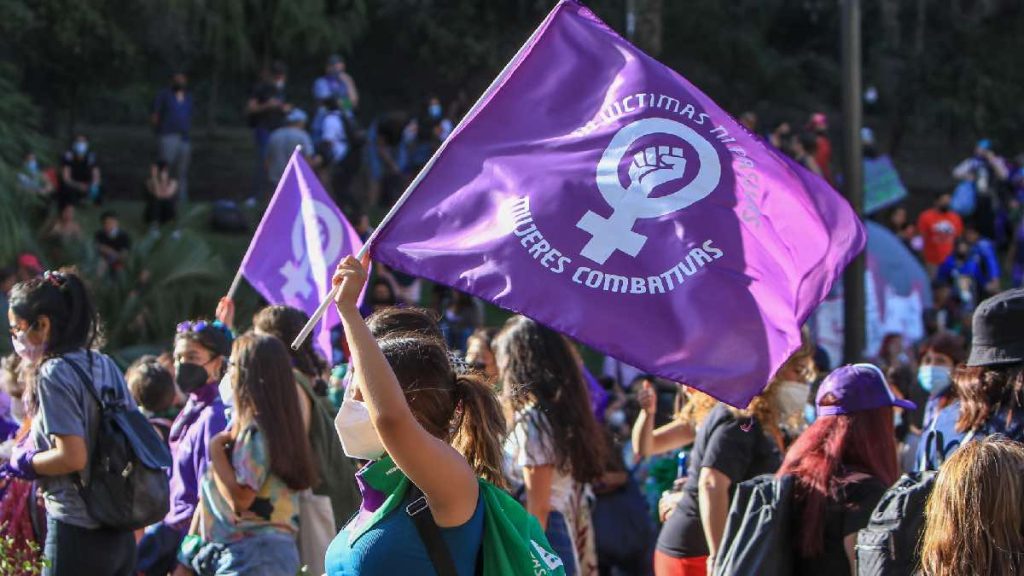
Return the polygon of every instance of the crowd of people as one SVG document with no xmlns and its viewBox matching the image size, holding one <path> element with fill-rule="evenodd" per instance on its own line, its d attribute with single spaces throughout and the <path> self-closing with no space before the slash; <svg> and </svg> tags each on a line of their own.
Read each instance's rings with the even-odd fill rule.
<svg viewBox="0 0 1024 576">
<path fill-rule="evenodd" d="M 1019 523 L 1022 395 L 1024 291 L 1011 289 L 984 300 L 974 312 L 971 343 L 946 330 L 921 343 L 916 385 L 925 393 L 920 406 L 903 396 L 885 362 L 842 366 L 828 372 L 810 335 L 756 398 L 740 410 L 683 384 L 667 382 L 609 358 L 598 378 L 588 372 L 573 341 L 522 316 L 467 336 L 464 350 L 451 347 L 436 311 L 379 304 L 367 318 L 356 303 L 367 278 L 365 264 L 348 257 L 334 274 L 349 360 L 334 371 L 308 341 L 296 352 L 287 346 L 308 318 L 295 308 L 269 305 L 240 327 L 231 300 L 223 298 L 213 320 L 184 320 L 174 330 L 172 351 L 138 359 L 124 372 L 102 351 L 102 329 L 87 288 L 74 271 L 29 271 L 9 290 L 9 319 L 15 352 L 3 361 L 1 432 L 4 436 L 0 514 L 6 525 L 41 546 L 47 574 L 295 574 L 301 567 L 328 574 L 443 573 L 416 517 L 397 504 L 423 498 L 457 575 L 474 573 L 484 540 L 486 485 L 506 490 L 534 517 L 567 574 L 711 574 L 741 546 L 759 545 L 729 538 L 744 511 L 732 501 L 748 484 L 765 478 L 788 479 L 787 550 L 793 574 L 896 574 L 866 571 L 875 548 L 857 542 L 880 527 L 872 525 L 902 471 L 925 479 L 932 496 L 904 514 L 924 520 L 906 553 L 924 574 L 1008 574 L 1024 568 L 1024 527 Z M 102 472 L 91 459 L 110 432 L 103 424 L 110 405 L 141 414 L 169 454 L 166 501 L 156 522 L 133 530 L 103 524 L 103 499 L 81 488 Z M 666 487 L 658 484 L 665 462 L 671 468 Z"/>
<path fill-rule="evenodd" d="M 469 296 L 377 264 L 370 279 L 365 264 L 348 257 L 337 269 L 340 358 L 322 358 L 310 340 L 296 351 L 288 347 L 308 318 L 288 306 L 266 306 L 250 319 L 236 321 L 233 301 L 224 298 L 211 318 L 184 319 L 166 334 L 173 347 L 158 356 L 143 356 L 124 369 L 103 353 L 102 326 L 85 283 L 74 271 L 44 271 L 38 257 L 25 252 L 0 278 L 15 353 L 4 359 L 0 379 L 0 531 L 39 545 L 45 574 L 297 574 L 475 574 L 483 561 L 493 489 L 509 495 L 537 522 L 552 556 L 568 575 L 705 575 L 726 573 L 747 546 L 784 561 L 788 574 L 1011 574 L 1024 569 L 1020 468 L 1024 461 L 1024 335 L 1024 209 L 1024 157 L 1009 163 L 985 139 L 950 174 L 960 185 L 941 193 L 916 219 L 900 204 L 879 217 L 923 263 L 932 281 L 934 301 L 924 316 L 928 337 L 918 342 L 890 333 L 869 363 L 834 367 L 811 333 L 747 407 L 731 407 L 684 383 L 668 382 L 610 357 L 592 374 L 572 340 L 520 315 L 486 328 L 483 304 Z M 363 127 L 358 88 L 339 56 L 330 56 L 311 89 L 315 110 L 295 106 L 284 63 L 268 66 L 244 106 L 256 149 L 251 204 L 265 202 L 297 146 L 365 240 L 371 232 L 367 209 L 390 204 L 437 149 L 466 109 L 464 97 L 446 107 L 432 95 L 416 114 L 383 114 Z M 140 527 L 111 526 L 89 484 L 112 409 L 144 416 L 146 431 L 167 454 L 167 489 L 159 518 Z M 157 153 L 145 180 L 145 221 L 156 231 L 175 228 L 179 206 L 187 199 L 194 104 L 186 74 L 177 71 L 152 104 Z M 83 241 L 76 206 L 105 201 L 101 164 L 86 135 L 77 135 L 54 169 L 41 167 L 34 153 L 26 154 L 17 185 L 56 206 L 44 234 L 65 240 Z M 827 117 L 817 112 L 801 125 L 783 122 L 761 135 L 755 113 L 739 116 L 744 126 L 812 172 L 836 182 Z M 762 522 L 738 497 L 767 480 L 785 487 L 784 547 L 731 537 L 740 522 Z M 118 275 L 133 245 L 114 211 L 105 210 L 93 239 L 105 270 Z M 906 500 L 908 524 L 880 525 L 893 490 L 910 486 L 927 498 Z M 908 559 L 905 571 L 878 568 L 880 554 Z M 366 191 L 353 185 L 360 170 L 369 176 Z M 910 536 L 897 550 L 895 530 Z M 365 306 L 356 303 L 368 283 Z"/>
<path fill-rule="evenodd" d="M 286 63 L 275 61 L 262 71 L 242 109 L 246 124 L 251 128 L 255 155 L 250 187 L 216 199 L 231 202 L 239 191 L 249 207 L 265 205 L 276 186 L 294 149 L 299 148 L 333 198 L 354 223 L 371 211 L 391 204 L 454 128 L 454 123 L 468 108 L 464 93 L 445 107 L 437 96 L 428 95 L 410 110 L 387 111 L 370 118 L 360 112 L 360 93 L 341 56 L 331 54 L 326 60 L 323 74 L 316 78 L 308 92 L 291 87 Z M 178 70 L 171 74 L 169 83 L 158 91 L 151 108 L 150 122 L 154 135 L 154 154 L 138 197 L 145 199 L 144 223 L 155 233 L 167 227 L 176 232 L 179 207 L 188 200 L 194 116 L 197 108 L 186 72 Z M 26 153 L 18 174 L 18 188 L 31 197 L 45 200 L 51 214 L 44 228 L 44 236 L 73 241 L 82 234 L 75 210 L 82 202 L 103 203 L 105 192 L 101 161 L 86 134 L 77 134 L 54 164 L 30 151 Z"/>
</svg>

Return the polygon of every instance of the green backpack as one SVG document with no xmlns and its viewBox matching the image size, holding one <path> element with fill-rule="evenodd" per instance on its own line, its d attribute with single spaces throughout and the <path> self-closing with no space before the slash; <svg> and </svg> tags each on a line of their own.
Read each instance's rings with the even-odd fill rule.
<svg viewBox="0 0 1024 576">
<path fill-rule="evenodd" d="M 479 494 L 484 504 L 484 530 L 481 550 L 478 556 L 476 574 L 482 576 L 528 575 L 538 576 L 565 576 L 564 563 L 553 550 L 537 520 L 517 501 L 506 492 L 483 479 L 479 479 Z M 389 456 L 385 456 L 364 473 L 363 478 L 377 489 L 389 495 L 367 523 L 349 537 L 353 541 L 386 515 L 400 506 L 405 508 L 396 512 L 409 514 L 427 550 L 429 556 L 439 576 L 457 576 L 450 553 L 428 508 L 423 494 L 397 467 Z"/>
<path fill-rule="evenodd" d="M 564 576 L 565 570 L 561 559 L 554 552 L 544 532 L 536 518 L 529 514 L 521 504 L 507 493 L 485 480 L 479 479 L 480 495 L 485 500 L 485 523 L 482 548 L 482 576 L 521 574 Z"/>
</svg>

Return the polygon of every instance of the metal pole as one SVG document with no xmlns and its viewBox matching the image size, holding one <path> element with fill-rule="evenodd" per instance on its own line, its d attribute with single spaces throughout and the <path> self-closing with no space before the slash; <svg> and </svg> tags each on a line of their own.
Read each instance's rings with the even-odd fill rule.
<svg viewBox="0 0 1024 576">
<path fill-rule="evenodd" d="M 862 145 L 859 137 L 862 124 L 861 32 L 860 0 L 841 0 L 841 11 L 842 109 L 843 113 L 842 132 L 842 170 L 845 196 L 859 218 L 863 212 L 863 182 Z M 865 270 L 865 257 L 862 252 L 847 268 L 844 275 L 844 363 L 860 362 L 864 355 L 866 343 Z"/>
</svg>

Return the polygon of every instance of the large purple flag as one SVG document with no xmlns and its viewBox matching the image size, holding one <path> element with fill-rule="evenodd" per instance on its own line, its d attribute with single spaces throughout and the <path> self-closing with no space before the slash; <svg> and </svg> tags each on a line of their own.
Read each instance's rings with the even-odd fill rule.
<svg viewBox="0 0 1024 576">
<path fill-rule="evenodd" d="M 311 316 L 330 289 L 330 280 L 335 264 L 346 255 L 356 254 L 363 246 L 356 231 L 329 197 L 300 153 L 296 150 L 289 162 L 241 264 L 242 273 L 261 295 L 273 304 L 285 304 L 302 310 Z M 331 359 L 330 329 L 341 320 L 332 305 L 316 327 L 316 340 L 322 351 Z"/>
<path fill-rule="evenodd" d="M 455 287 L 532 318 L 629 364 L 702 390 L 730 404 L 744 407 L 800 343 L 800 326 L 827 294 L 845 266 L 865 245 L 864 229 L 849 205 L 823 180 L 770 149 L 683 77 L 633 47 L 577 2 L 562 0 L 438 152 L 370 245 L 375 259 L 395 268 Z"/>
</svg>

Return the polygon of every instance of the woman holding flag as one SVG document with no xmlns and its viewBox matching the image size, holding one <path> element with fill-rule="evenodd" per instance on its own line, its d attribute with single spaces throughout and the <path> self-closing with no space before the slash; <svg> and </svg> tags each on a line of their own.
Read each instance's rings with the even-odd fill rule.
<svg viewBox="0 0 1024 576">
<path fill-rule="evenodd" d="M 326 573 L 332 576 L 442 573 L 436 567 L 438 547 L 444 549 L 454 573 L 463 576 L 473 575 L 484 540 L 485 484 L 478 477 L 503 485 L 501 440 L 504 435 L 504 422 L 499 403 L 485 382 L 475 376 L 454 374 L 443 341 L 418 333 L 390 333 L 375 341 L 356 304 L 365 281 L 367 263 L 348 256 L 336 270 L 332 283 L 340 286 L 335 299 L 353 357 L 354 374 L 335 423 L 346 455 L 369 463 L 356 475 L 363 498 L 359 512 L 338 535 L 327 552 Z M 424 545 L 424 530 L 435 536 L 431 546 Z"/>
</svg>

